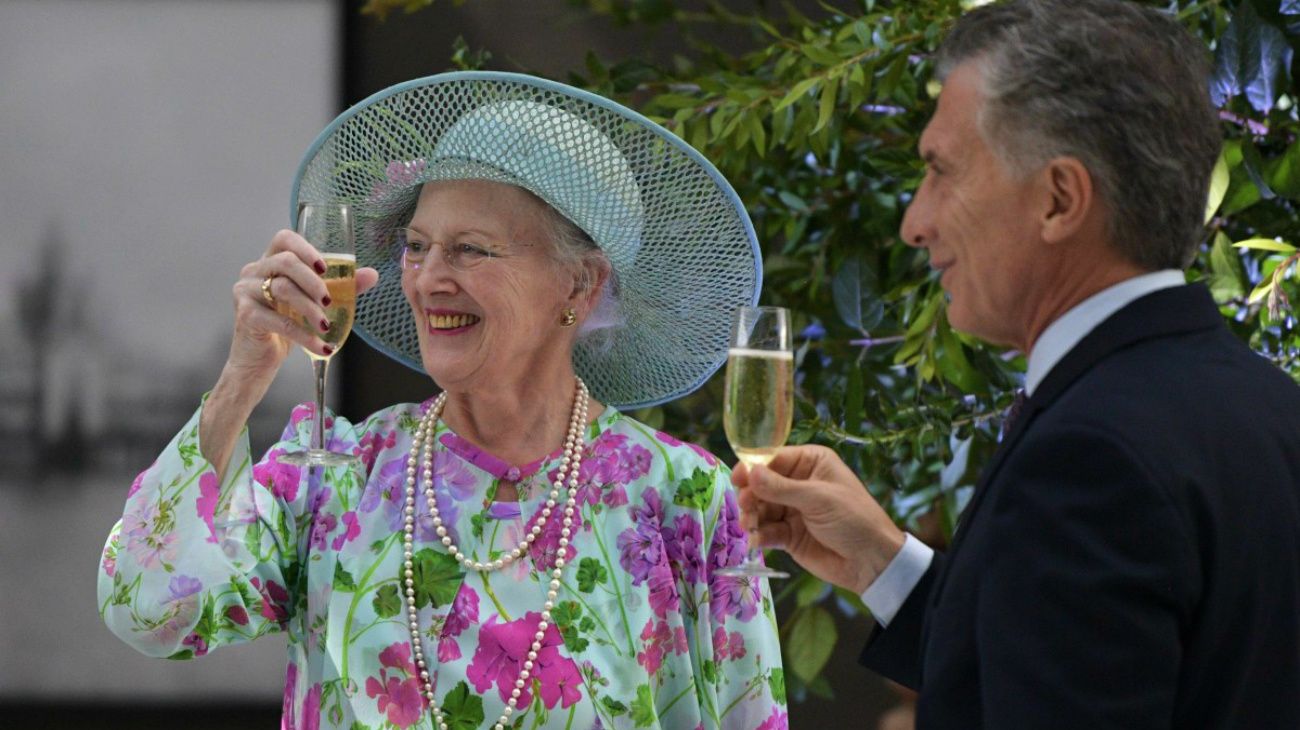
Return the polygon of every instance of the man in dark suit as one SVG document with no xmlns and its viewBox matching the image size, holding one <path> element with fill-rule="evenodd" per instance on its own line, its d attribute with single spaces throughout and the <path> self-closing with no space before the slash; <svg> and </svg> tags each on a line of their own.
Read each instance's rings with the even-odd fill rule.
<svg viewBox="0 0 1300 730">
<path fill-rule="evenodd" d="M 950 299 L 948 315 L 954 327 L 1028 353 L 1027 401 L 983 473 L 946 556 L 940 556 L 897 528 L 831 450 L 813 446 L 784 448 L 771 464 L 734 475 L 755 543 L 783 548 L 812 573 L 861 593 L 880 624 L 863 654 L 863 663 L 919 691 L 919 728 L 1275 728 L 1300 729 L 1300 388 L 1229 334 L 1208 292 L 1181 275 L 1201 237 L 1209 177 L 1221 140 L 1206 89 L 1205 49 L 1171 19 L 1149 8 L 1113 0 L 1019 1 L 981 8 L 958 21 L 937 64 L 944 88 L 918 148 L 929 169 L 904 218 L 901 237 L 926 251 Z"/>
</svg>

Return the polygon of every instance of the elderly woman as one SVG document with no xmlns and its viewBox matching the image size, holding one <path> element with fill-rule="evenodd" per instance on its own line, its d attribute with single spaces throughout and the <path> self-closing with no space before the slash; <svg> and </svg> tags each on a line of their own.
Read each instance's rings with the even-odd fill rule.
<svg viewBox="0 0 1300 730">
<path fill-rule="evenodd" d="M 194 417 L 131 487 L 122 519 L 109 536 L 99 578 L 102 617 L 119 637 L 147 655 L 187 658 L 279 631 L 289 636 L 283 727 L 785 728 L 784 685 L 770 595 L 764 581 L 713 574 L 744 559 L 745 545 L 726 468 L 709 454 L 637 422 L 617 409 L 657 403 L 691 391 L 715 371 L 725 353 L 729 310 L 755 299 L 758 283 L 753 232 L 734 194 L 707 162 L 647 119 L 598 97 L 528 76 L 470 73 L 430 77 L 382 92 L 345 113 L 321 135 L 301 169 L 294 196 L 350 201 L 358 219 L 358 332 L 380 350 L 427 373 L 442 392 L 426 402 L 394 405 L 356 424 L 327 417 L 329 447 L 357 456 L 352 467 L 298 468 L 279 458 L 308 444 L 312 408 L 296 408 L 280 442 L 253 464 L 243 427 L 294 342 L 323 356 L 328 346 L 276 309 L 282 304 L 315 322 L 326 296 L 321 254 L 298 234 L 282 230 L 234 287 L 236 319 L 229 360 Z"/>
</svg>

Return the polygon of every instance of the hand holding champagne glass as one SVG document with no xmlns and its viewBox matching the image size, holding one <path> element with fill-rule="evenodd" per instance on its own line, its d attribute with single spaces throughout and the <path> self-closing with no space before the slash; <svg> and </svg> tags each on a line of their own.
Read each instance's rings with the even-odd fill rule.
<svg viewBox="0 0 1300 730">
<path fill-rule="evenodd" d="M 793 378 L 794 362 L 788 310 L 780 307 L 741 307 L 736 313 L 732 344 L 728 354 L 724 398 L 724 428 L 728 440 L 739 460 L 748 466 L 768 464 L 788 437 L 792 426 L 793 408 Z M 722 575 L 785 578 L 789 575 L 763 566 L 757 550 L 751 550 L 744 564 L 715 571 Z"/>
<path fill-rule="evenodd" d="M 354 456 L 326 450 L 324 442 L 324 395 L 329 362 L 347 338 L 351 330 L 355 312 L 356 288 L 355 278 L 356 264 L 351 208 L 344 204 L 301 203 L 298 211 L 297 232 L 321 253 L 327 270 L 322 275 L 328 291 L 329 303 L 324 308 L 329 328 L 318 336 L 332 348 L 324 356 L 304 347 L 304 352 L 311 358 L 315 377 L 316 396 L 311 448 L 304 452 L 285 454 L 280 459 L 286 463 L 314 466 L 334 466 L 350 464 L 355 460 Z M 277 308 L 282 314 L 301 319 L 305 329 L 314 330 L 310 322 L 281 303 Z"/>
</svg>

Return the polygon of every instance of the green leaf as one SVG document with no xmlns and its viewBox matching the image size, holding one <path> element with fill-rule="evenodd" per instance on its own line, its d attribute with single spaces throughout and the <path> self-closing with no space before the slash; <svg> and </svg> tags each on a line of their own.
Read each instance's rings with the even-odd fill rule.
<svg viewBox="0 0 1300 730">
<path fill-rule="evenodd" d="M 818 84 L 821 78 L 815 78 L 805 79 L 795 84 L 790 90 L 773 109 L 774 112 L 780 111 L 789 106 L 797 101 L 812 88 Z"/>
<path fill-rule="evenodd" d="M 717 662 L 711 660 L 707 660 L 702 663 L 702 674 L 705 681 L 710 684 L 717 684 L 720 678 Z"/>
<path fill-rule="evenodd" d="M 793 618 L 788 640 L 785 644 L 789 659 L 788 666 L 802 681 L 811 682 L 819 674 L 829 659 L 838 638 L 837 628 L 831 615 L 821 606 L 810 606 L 798 611 Z"/>
<path fill-rule="evenodd" d="M 597 584 L 605 584 L 608 580 L 608 571 L 597 559 L 589 557 L 583 557 L 580 562 L 577 577 L 578 588 L 580 592 L 591 593 Z"/>
<path fill-rule="evenodd" d="M 378 618 L 390 618 L 397 615 L 401 611 L 402 603 L 396 584 L 386 584 L 379 589 L 372 600 L 372 606 Z"/>
<path fill-rule="evenodd" d="M 609 696 L 603 696 L 600 701 L 612 717 L 618 717 L 628 712 L 627 706 Z"/>
<path fill-rule="evenodd" d="M 1293 53 L 1282 31 L 1261 19 L 1250 1 L 1236 4 L 1229 26 L 1218 39 L 1215 54 L 1214 71 L 1210 89 L 1212 99 L 1217 106 L 1224 106 L 1231 98 L 1244 93 L 1255 111 L 1266 112 L 1271 110 L 1277 97 L 1277 83 L 1290 67 Z"/>
<path fill-rule="evenodd" d="M 582 609 L 579 603 L 571 600 L 559 603 L 552 612 L 553 621 L 557 627 L 565 627 L 576 623 L 582 615 Z"/>
<path fill-rule="evenodd" d="M 449 730 L 478 730 L 483 724 L 485 717 L 482 697 L 470 692 L 469 688 L 466 682 L 462 680 L 446 695 L 442 702 L 442 708 Z"/>
<path fill-rule="evenodd" d="M 1268 181 L 1272 190 L 1279 195 L 1292 200 L 1300 201 L 1300 142 L 1295 142 L 1289 146 L 1283 154 L 1269 164 Z"/>
<path fill-rule="evenodd" d="M 786 190 L 780 190 L 777 194 L 779 199 L 792 210 L 798 213 L 806 215 L 812 212 L 804 200 L 793 192 Z"/>
<path fill-rule="evenodd" d="M 860 256 L 853 256 L 844 261 L 836 272 L 832 281 L 832 294 L 836 309 L 842 321 L 850 327 L 863 333 L 879 324 L 884 318 L 884 305 L 876 290 L 877 286 L 875 273 Z"/>
<path fill-rule="evenodd" d="M 1211 181 L 1204 220 L 1207 224 L 1211 220 L 1221 204 L 1227 192 L 1230 178 L 1226 156 L 1221 152 L 1212 171 Z"/>
<path fill-rule="evenodd" d="M 784 673 L 782 668 L 774 668 L 768 678 L 768 683 L 774 700 L 780 704 L 784 705 L 787 701 Z"/>
<path fill-rule="evenodd" d="M 979 372 L 972 366 L 963 349 L 963 345 L 945 319 L 937 329 L 940 348 L 937 352 L 937 364 L 945 380 L 954 384 L 965 393 L 974 393 L 986 390 L 986 384 Z"/>
<path fill-rule="evenodd" d="M 1241 143 L 1242 161 L 1241 167 L 1258 190 L 1262 199 L 1269 200 L 1276 196 L 1264 178 L 1264 166 L 1257 148 L 1250 139 L 1243 139 Z"/>
<path fill-rule="evenodd" d="M 856 431 L 860 426 L 863 419 L 864 403 L 864 388 L 862 367 L 850 366 L 847 386 L 844 399 L 843 424 L 845 428 L 851 431 Z"/>
<path fill-rule="evenodd" d="M 637 694 L 631 705 L 631 717 L 635 727 L 647 727 L 653 725 L 658 718 L 651 690 L 648 684 L 642 684 L 637 687 Z"/>
<path fill-rule="evenodd" d="M 828 83 L 823 86 L 820 96 L 817 121 L 810 133 L 813 134 L 819 132 L 830 120 L 834 111 L 838 93 L 838 83 Z"/>
<path fill-rule="evenodd" d="M 712 497 L 713 480 L 712 473 L 697 466 L 689 477 L 679 482 L 674 498 L 674 504 L 703 511 L 708 507 Z"/>
<path fill-rule="evenodd" d="M 830 593 L 830 585 L 808 572 L 799 577 L 796 592 L 796 603 L 798 607 L 803 608 L 818 602 Z"/>
<path fill-rule="evenodd" d="M 445 553 L 436 552 L 429 547 L 417 552 L 413 558 L 417 609 L 429 604 L 436 608 L 453 601 L 463 581 L 464 577 L 455 558 Z"/>
<path fill-rule="evenodd" d="M 1239 253 L 1233 249 L 1230 240 L 1227 235 L 1220 231 L 1215 236 L 1210 252 L 1210 268 L 1209 287 L 1216 301 L 1221 304 L 1245 294 L 1245 286 L 1246 278 Z"/>
<path fill-rule="evenodd" d="M 357 587 L 353 576 L 336 561 L 333 580 L 333 589 L 346 592 L 355 592 Z"/>
<path fill-rule="evenodd" d="M 1276 252 L 1287 254 L 1292 254 L 1298 251 L 1296 247 L 1287 243 L 1268 238 L 1252 238 L 1232 244 L 1235 248 L 1260 250 Z"/>
<path fill-rule="evenodd" d="M 1270 276 L 1262 281 L 1251 293 L 1248 299 L 1248 304 L 1254 304 L 1270 294 L 1274 286 L 1274 279 Z"/>
</svg>

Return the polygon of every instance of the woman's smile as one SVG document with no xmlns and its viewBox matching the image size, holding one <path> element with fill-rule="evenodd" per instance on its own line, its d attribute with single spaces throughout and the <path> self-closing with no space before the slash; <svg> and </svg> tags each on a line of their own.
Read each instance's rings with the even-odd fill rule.
<svg viewBox="0 0 1300 730">
<path fill-rule="evenodd" d="M 426 309 L 425 313 L 427 325 L 427 329 L 430 334 L 441 336 L 454 335 L 464 333 L 481 321 L 477 315 L 445 309 Z"/>
</svg>

